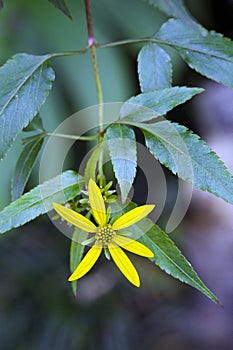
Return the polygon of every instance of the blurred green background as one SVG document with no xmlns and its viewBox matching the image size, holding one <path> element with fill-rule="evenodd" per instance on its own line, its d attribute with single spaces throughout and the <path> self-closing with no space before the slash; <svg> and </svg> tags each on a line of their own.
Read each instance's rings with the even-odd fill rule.
<svg viewBox="0 0 233 350">
<path fill-rule="evenodd" d="M 232 280 L 232 252 L 227 259 L 224 243 L 233 249 L 231 216 L 222 216 L 230 209 L 217 199 L 217 221 L 215 208 L 209 207 L 213 197 L 200 197 L 197 191 L 185 221 L 172 236 L 192 262 L 200 276 L 222 301 L 225 309 L 215 305 L 199 293 L 168 276 L 146 260 L 133 257 L 142 279 L 142 287 L 138 290 L 126 282 L 112 263 L 105 264 L 104 256 L 89 274 L 79 282 L 77 301 L 73 296 L 67 278 L 69 274 L 69 240 L 54 228 L 46 216 L 4 235 L 0 242 L 0 350 L 51 350 L 140 349 L 155 350 L 195 349 L 227 350 L 233 347 L 232 331 L 233 317 L 233 285 L 225 280 Z M 67 18 L 47 1 L 6 0 L 0 14 L 0 64 L 18 52 L 39 54 L 80 49 L 86 46 L 87 36 L 83 1 L 74 0 L 66 1 L 74 20 Z M 58 58 L 51 62 L 56 74 L 55 84 L 41 112 L 45 127 L 50 133 L 66 118 L 79 110 L 98 103 L 89 52 L 88 55 Z M 96 37 L 99 42 L 107 42 L 128 38 L 136 38 L 152 35 L 167 18 L 141 0 L 119 1 L 100 0 L 91 2 Z M 136 58 L 141 45 L 132 45 L 98 50 L 98 56 L 105 102 L 119 102 L 139 93 Z M 208 140 L 208 126 L 199 120 L 201 107 L 208 109 L 208 92 L 212 85 L 208 86 L 208 81 L 189 70 L 174 54 L 174 84 L 205 86 L 207 93 L 201 99 L 175 110 L 170 117 L 190 127 Z M 193 15 L 205 26 L 231 36 L 233 32 L 233 6 L 231 1 L 190 1 L 185 1 Z M 0 209 L 10 202 L 10 180 L 21 145 L 19 138 L 6 157 L 0 164 Z M 79 153 L 72 156 L 70 162 L 75 170 L 85 150 L 80 149 Z M 29 189 L 38 183 L 38 163 L 28 184 Z M 166 172 L 170 188 L 177 185 L 175 179 Z M 168 200 L 168 209 L 174 199 L 172 194 Z M 227 234 L 222 236 L 220 246 L 218 232 Z M 164 221 L 169 213 L 164 211 Z"/>
</svg>

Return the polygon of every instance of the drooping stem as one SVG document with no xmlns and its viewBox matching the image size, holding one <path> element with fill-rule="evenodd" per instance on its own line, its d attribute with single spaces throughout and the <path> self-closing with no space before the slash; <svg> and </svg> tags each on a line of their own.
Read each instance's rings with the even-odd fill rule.
<svg viewBox="0 0 233 350">
<path fill-rule="evenodd" d="M 103 94 L 102 89 L 99 72 L 98 65 L 96 50 L 96 44 L 92 22 L 91 10 L 90 5 L 90 0 L 85 0 L 86 20 L 87 20 L 88 40 L 88 47 L 90 48 L 91 52 L 92 63 L 93 67 L 96 86 L 98 98 L 99 108 L 99 129 L 100 135 L 103 131 Z"/>
</svg>

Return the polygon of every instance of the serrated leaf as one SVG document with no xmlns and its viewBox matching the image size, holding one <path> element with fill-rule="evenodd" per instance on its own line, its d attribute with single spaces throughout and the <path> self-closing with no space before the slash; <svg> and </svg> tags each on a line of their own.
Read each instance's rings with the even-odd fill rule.
<svg viewBox="0 0 233 350">
<path fill-rule="evenodd" d="M 218 299 L 213 294 L 204 284 L 197 275 L 189 262 L 182 254 L 175 244 L 160 227 L 155 225 L 150 219 L 146 218 L 133 225 L 128 229 L 122 230 L 121 233 L 135 240 L 137 240 L 153 251 L 154 257 L 150 260 L 152 261 L 168 274 L 197 289 L 215 302 L 219 303 Z M 136 203 L 130 202 L 127 207 L 123 208 L 123 213 L 136 207 Z"/>
<path fill-rule="evenodd" d="M 112 162 L 115 175 L 120 187 L 122 199 L 122 202 L 125 202 L 135 177 L 136 173 L 137 161 L 136 140 L 134 131 L 125 125 L 116 124 L 112 124 L 107 130 L 105 137 L 109 149 L 111 161 Z"/>
<path fill-rule="evenodd" d="M 204 284 L 200 279 L 186 258 L 182 254 L 178 248 L 174 243 L 158 226 L 154 224 L 148 219 L 144 219 L 136 225 L 143 232 L 147 233 L 140 238 L 138 240 L 152 250 L 154 254 L 154 258 L 150 259 L 157 265 L 168 274 L 178 279 L 182 282 L 187 284 L 195 288 L 201 292 L 213 301 L 219 303 L 218 299 L 214 295 Z"/>
<path fill-rule="evenodd" d="M 154 124 L 133 123 L 134 126 L 140 127 L 144 134 L 146 145 L 155 158 L 167 167 L 180 178 L 193 184 L 193 186 L 202 190 L 210 192 L 215 195 L 232 204 L 233 204 L 233 178 L 223 163 L 219 158 L 200 137 L 185 127 L 165 120 Z"/>
<path fill-rule="evenodd" d="M 83 256 L 85 246 L 79 243 L 79 238 L 80 234 L 83 240 L 85 233 L 77 228 L 75 228 L 70 248 L 70 270 L 73 272 L 80 262 Z M 71 281 L 72 286 L 72 290 L 74 295 L 76 296 L 77 288 L 77 281 L 73 281 L 72 283 Z M 88 235 L 86 232 L 86 236 Z"/>
<path fill-rule="evenodd" d="M 3 233 L 20 226 L 53 209 L 52 202 L 63 203 L 72 199 L 81 192 L 82 181 L 82 177 L 73 171 L 67 171 L 37 186 L 3 209 L 0 213 L 0 233 Z"/>
<path fill-rule="evenodd" d="M 185 7 L 184 4 L 183 0 L 144 0 L 148 3 L 161 11 L 169 17 L 174 17 L 178 19 L 179 19 L 185 23 L 190 26 L 194 26 L 198 24 L 193 20 L 191 16 Z"/>
<path fill-rule="evenodd" d="M 120 118 L 125 120 L 124 122 L 128 121 L 139 122 L 149 121 L 150 120 L 158 117 L 164 115 L 175 107 L 185 102 L 190 99 L 194 96 L 204 91 L 204 90 L 199 88 L 177 87 L 173 87 L 165 89 L 143 93 L 131 98 L 122 105 L 120 112 Z"/>
<path fill-rule="evenodd" d="M 190 67 L 205 76 L 216 81 L 232 88 L 233 88 L 233 78 L 231 74 L 229 74 L 233 69 L 233 42 L 229 39 L 224 37 L 220 34 L 213 31 L 209 32 L 201 26 L 194 28 L 191 27 L 179 20 L 171 19 L 164 24 L 155 36 L 160 42 L 173 47 L 181 56 Z"/>
<path fill-rule="evenodd" d="M 85 182 L 88 183 L 90 179 L 93 179 L 95 182 L 96 176 L 96 170 L 100 155 L 100 154 L 102 150 L 102 146 L 100 143 L 94 150 L 89 158 L 85 169 L 84 176 Z"/>
<path fill-rule="evenodd" d="M 72 17 L 69 11 L 65 1 L 63 0 L 49 0 L 49 2 L 50 2 L 57 8 L 61 11 L 69 18 L 72 20 Z"/>
<path fill-rule="evenodd" d="M 53 71 L 47 61 L 51 56 L 47 55 L 41 56 L 36 56 L 24 54 L 16 54 L 3 65 L 0 69 L 0 159 L 2 159 L 10 147 L 17 136 L 28 124 L 35 116 L 45 101 L 50 90 L 55 76 Z"/>
<path fill-rule="evenodd" d="M 161 47 L 156 44 L 148 44 L 143 47 L 140 52 L 138 58 L 138 70 L 140 86 L 142 92 L 145 92 L 162 89 L 169 88 L 171 87 L 172 79 L 172 66 L 170 57 Z"/>
<path fill-rule="evenodd" d="M 23 192 L 31 172 L 40 150 L 43 144 L 44 136 L 44 135 L 39 134 L 35 140 L 26 144 L 23 149 L 21 153 L 17 162 L 12 181 L 11 193 L 12 201 L 14 201 L 19 198 L 22 194 Z"/>
</svg>

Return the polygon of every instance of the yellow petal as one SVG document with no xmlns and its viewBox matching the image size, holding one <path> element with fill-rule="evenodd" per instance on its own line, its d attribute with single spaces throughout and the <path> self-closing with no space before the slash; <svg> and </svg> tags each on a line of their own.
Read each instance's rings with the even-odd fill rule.
<svg viewBox="0 0 233 350">
<path fill-rule="evenodd" d="M 136 241 L 124 236 L 116 235 L 113 239 L 113 240 L 116 244 L 129 251 L 138 255 L 150 258 L 152 258 L 154 255 L 152 251 L 144 245 Z"/>
<path fill-rule="evenodd" d="M 124 214 L 113 223 L 112 228 L 112 229 L 117 230 L 119 230 L 130 226 L 134 224 L 139 221 L 145 217 L 154 209 L 155 205 L 144 205 L 135 208 Z"/>
<path fill-rule="evenodd" d="M 55 210 L 61 217 L 73 225 L 86 232 L 95 233 L 96 231 L 96 226 L 88 219 L 82 215 L 64 206 L 54 202 L 52 203 Z"/>
<path fill-rule="evenodd" d="M 140 286 L 140 280 L 137 272 L 135 268 L 127 256 L 122 250 L 120 247 L 117 246 L 113 247 L 112 244 L 109 248 L 110 253 L 113 259 L 113 260 L 124 276 L 134 285 L 138 287 Z"/>
<path fill-rule="evenodd" d="M 101 192 L 99 188 L 96 184 L 92 179 L 90 179 L 88 185 L 88 191 L 89 199 L 92 210 L 93 215 L 96 221 L 99 226 L 104 226 L 106 223 L 106 210 L 103 198 Z"/>
<path fill-rule="evenodd" d="M 93 266 L 97 260 L 101 253 L 102 249 L 102 247 L 95 245 L 87 252 L 87 253 L 83 259 L 69 278 L 68 281 L 73 281 L 78 279 L 84 276 Z"/>
</svg>

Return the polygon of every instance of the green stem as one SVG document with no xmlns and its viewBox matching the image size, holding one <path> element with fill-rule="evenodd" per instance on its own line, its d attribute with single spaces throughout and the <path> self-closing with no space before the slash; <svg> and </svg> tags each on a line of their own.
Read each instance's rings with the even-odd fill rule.
<svg viewBox="0 0 233 350">
<path fill-rule="evenodd" d="M 98 134 L 90 136 L 78 136 L 65 134 L 55 133 L 51 133 L 45 132 L 45 135 L 48 136 L 63 138 L 75 140 L 84 141 L 88 141 L 97 139 L 99 136 Z"/>
<path fill-rule="evenodd" d="M 88 46 L 81 50 L 71 51 L 60 52 L 56 53 L 48 54 L 48 58 L 50 59 L 65 56 L 78 55 L 85 54 L 89 49 L 91 50 L 92 58 L 96 63 L 94 70 L 95 77 L 97 88 L 98 96 L 98 100 L 103 100 L 102 88 L 101 87 L 98 69 L 96 53 L 96 48 L 107 48 L 130 44 L 151 43 L 149 42 L 154 43 L 172 46 L 174 46 L 174 44 L 165 42 L 166 41 L 159 40 L 152 37 L 145 38 L 131 39 L 122 40 L 114 42 L 106 43 L 100 44 L 102 43 L 97 43 L 94 38 L 90 37 L 88 40 Z"/>
<path fill-rule="evenodd" d="M 103 131 L 103 124 L 104 120 L 103 113 L 103 95 L 101 83 L 99 73 L 98 64 L 97 60 L 96 49 L 94 45 L 92 45 L 90 49 L 91 49 L 91 53 L 93 65 L 95 79 L 97 92 L 98 97 L 99 111 L 99 132 L 102 133 Z"/>
<path fill-rule="evenodd" d="M 146 42 L 151 42 L 160 43 L 164 44 L 164 42 L 156 39 L 155 38 L 147 37 L 148 38 L 131 39 L 127 39 L 114 42 L 106 43 L 107 44 L 102 44 L 100 43 L 96 44 L 96 47 L 101 48 L 105 48 L 118 46 L 130 44 L 134 44 Z"/>
<path fill-rule="evenodd" d="M 54 58 L 66 56 L 77 55 L 85 54 L 88 51 L 89 47 L 87 47 L 81 50 L 69 51 L 68 51 L 53 53 L 48 55 L 50 59 L 51 58 Z"/>
<path fill-rule="evenodd" d="M 98 113 L 99 138 L 99 143 L 103 142 L 103 127 L 104 123 L 103 104 L 103 94 L 100 77 L 99 72 L 97 56 L 96 51 L 96 41 L 94 36 L 94 32 L 92 22 L 91 9 L 90 4 L 90 0 L 85 0 L 86 20 L 87 20 L 88 40 L 88 46 L 90 49 L 91 53 L 92 63 L 94 74 L 98 99 L 99 110 Z M 103 176 L 103 155 L 102 150 L 100 153 L 98 165 L 98 171 L 100 176 Z"/>
<path fill-rule="evenodd" d="M 88 47 L 90 48 L 93 68 L 95 81 L 96 82 L 96 86 L 98 98 L 99 110 L 99 133 L 101 134 L 103 131 L 103 95 L 100 77 L 99 72 L 97 57 L 96 50 L 96 41 L 94 36 L 94 32 L 92 22 L 91 10 L 90 5 L 90 0 L 85 0 L 86 17 L 87 21 L 88 39 Z"/>
</svg>

